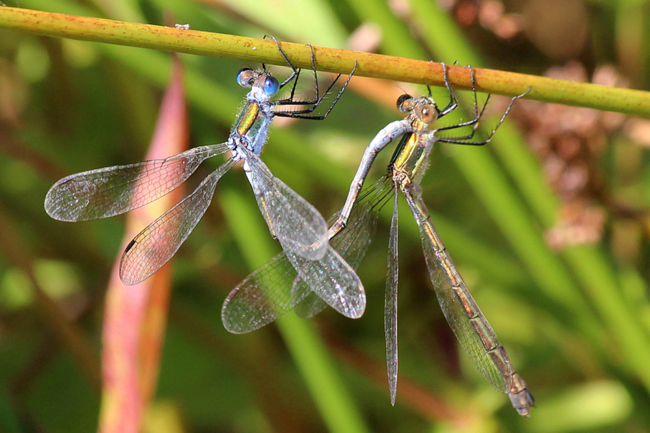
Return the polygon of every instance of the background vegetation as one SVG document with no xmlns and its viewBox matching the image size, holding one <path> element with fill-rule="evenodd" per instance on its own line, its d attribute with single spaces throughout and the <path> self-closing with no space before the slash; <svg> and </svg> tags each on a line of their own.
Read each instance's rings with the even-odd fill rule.
<svg viewBox="0 0 650 433">
<path fill-rule="evenodd" d="M 400 236 L 400 376 L 396 407 L 390 407 L 386 384 L 382 320 L 388 217 L 384 218 L 360 271 L 369 298 L 365 317 L 352 322 L 329 310 L 306 322 L 292 316 L 250 335 L 229 335 L 220 324 L 220 307 L 226 295 L 246 275 L 277 252 L 242 172 L 236 170 L 221 179 L 213 205 L 176 257 L 171 271 L 155 281 L 152 294 L 173 286 L 156 393 L 144 416 L 144 430 L 157 432 L 372 431 L 522 431 L 526 432 L 643 431 L 650 430 L 650 311 L 647 292 L 650 177 L 646 150 L 650 137 L 647 121 L 614 114 L 520 100 L 493 142 L 486 148 L 437 147 L 422 187 L 434 221 L 474 295 L 538 402 L 529 420 L 518 416 L 505 396 L 494 391 L 458 349 L 430 288 L 415 224 L 403 206 Z M 41 37 L 2 30 L 0 34 L 0 334 L 0 431 L 91 432 L 101 418 L 105 432 L 111 397 L 99 382 L 103 327 L 111 304 L 106 302 L 112 266 L 123 250 L 124 218 L 69 225 L 51 220 L 42 210 L 46 191 L 60 177 L 83 170 L 143 160 L 151 142 L 171 68 L 167 53 Z M 89 1 L 24 0 L 4 2 L 11 6 L 156 24 L 190 23 L 192 29 L 259 37 L 269 33 L 281 40 L 493 68 L 640 89 L 648 88 L 645 19 L 648 7 L 640 1 L 398 1 L 387 3 L 372 0 L 267 2 L 194 0 Z M 357 78 L 326 122 L 276 122 L 263 156 L 271 170 L 327 216 L 339 208 L 365 146 L 381 127 L 399 117 L 393 102 L 401 93 L 422 94 L 424 87 Z M 191 146 L 224 142 L 244 92 L 234 81 L 238 69 L 259 65 L 183 54 Z M 389 151 L 377 163 L 372 178 L 382 175 Z M 148 358 L 154 378 L 157 363 L 154 354 Z M 165 316 L 165 300 L 152 310 Z M 197 179 L 215 166 L 200 168 Z M 505 102 L 495 97 L 496 113 Z M 309 78 L 302 91 L 312 92 Z"/>
</svg>

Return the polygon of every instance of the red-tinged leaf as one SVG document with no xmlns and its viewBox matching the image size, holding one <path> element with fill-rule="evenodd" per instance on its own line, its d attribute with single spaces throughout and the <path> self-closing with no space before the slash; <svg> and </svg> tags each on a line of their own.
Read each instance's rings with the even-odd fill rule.
<svg viewBox="0 0 650 433">
<path fill-rule="evenodd" d="M 171 261 L 148 279 L 134 286 L 124 286 L 119 277 L 119 257 L 113 268 L 106 299 L 103 334 L 103 392 L 99 426 L 99 431 L 103 433 L 136 433 L 140 431 L 144 412 L 155 391 L 158 375 L 171 286 Z M 163 99 L 156 129 L 146 159 L 159 159 L 182 152 L 188 148 L 188 130 L 181 64 L 174 56 L 174 68 L 171 80 Z M 129 214 L 122 251 L 137 233 L 180 199 L 184 188 L 178 188 L 166 196 L 147 206 L 135 210 Z"/>
</svg>

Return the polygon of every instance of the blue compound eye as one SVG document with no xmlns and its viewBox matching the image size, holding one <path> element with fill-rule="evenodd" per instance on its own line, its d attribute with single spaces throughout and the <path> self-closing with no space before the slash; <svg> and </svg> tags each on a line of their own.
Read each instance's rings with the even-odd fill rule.
<svg viewBox="0 0 650 433">
<path fill-rule="evenodd" d="M 253 86 L 254 80 L 254 71 L 249 68 L 245 68 L 240 70 L 236 77 L 237 82 L 240 86 L 249 88 Z"/>
<path fill-rule="evenodd" d="M 264 83 L 264 91 L 268 96 L 272 96 L 276 94 L 279 90 L 279 83 L 277 79 L 271 76 L 270 76 L 268 77 L 267 77 Z"/>
</svg>

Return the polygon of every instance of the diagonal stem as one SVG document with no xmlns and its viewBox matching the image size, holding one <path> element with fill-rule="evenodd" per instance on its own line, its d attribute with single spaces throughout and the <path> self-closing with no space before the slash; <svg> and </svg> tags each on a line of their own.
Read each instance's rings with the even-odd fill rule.
<svg viewBox="0 0 650 433">
<path fill-rule="evenodd" d="M 260 39 L 135 23 L 6 7 L 0 7 L 0 28 L 49 36 L 138 47 L 280 65 L 286 64 L 273 41 Z M 650 117 L 650 93 L 637 90 L 614 88 L 585 83 L 579 83 L 536 76 L 486 69 L 475 68 L 477 90 L 510 96 L 518 95 L 532 88 L 526 99 L 580 106 L 641 116 Z M 356 75 L 384 79 L 440 86 L 444 85 L 442 67 L 439 63 L 390 56 L 320 47 L 314 47 L 316 68 L 321 71 L 346 74 L 352 70 L 357 61 Z M 311 68 L 311 53 L 308 45 L 282 42 L 282 50 L 297 68 Z M 448 66 L 450 79 L 458 88 L 471 89 L 469 73 L 464 67 Z"/>
</svg>

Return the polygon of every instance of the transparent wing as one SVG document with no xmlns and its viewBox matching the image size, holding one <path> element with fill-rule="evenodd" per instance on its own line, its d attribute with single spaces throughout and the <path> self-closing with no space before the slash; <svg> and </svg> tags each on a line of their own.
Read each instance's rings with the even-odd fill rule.
<svg viewBox="0 0 650 433">
<path fill-rule="evenodd" d="M 327 225 L 324 219 L 316 209 L 270 172 L 268 168 L 256 154 L 242 147 L 242 151 L 246 156 L 246 162 L 247 174 L 262 213 L 272 234 L 281 244 L 284 250 L 310 260 L 319 260 L 325 255 L 328 246 Z"/>
<path fill-rule="evenodd" d="M 346 227 L 330 240 L 330 246 L 336 250 L 353 269 L 357 269 L 365 255 L 376 230 L 379 213 L 389 198 L 393 187 L 392 183 L 386 177 L 382 177 L 373 185 L 361 192 L 358 199 L 354 204 Z M 298 316 L 305 318 L 311 318 L 328 306 L 316 293 L 312 292 L 300 278 L 294 281 L 293 291 L 301 294 L 295 297 L 300 298 L 305 289 L 309 292 L 302 301 L 296 304 L 295 309 Z M 330 225 L 337 221 L 339 211 L 327 221 Z"/>
<path fill-rule="evenodd" d="M 202 183 L 188 196 L 140 232 L 127 247 L 122 257 L 120 265 L 120 276 L 123 282 L 128 285 L 138 284 L 153 274 L 172 258 L 203 216 L 211 202 L 218 181 L 235 163 L 230 159 L 204 179 Z"/>
<path fill-rule="evenodd" d="M 313 317 L 329 306 L 307 286 L 305 282 L 298 278 L 294 284 L 292 291 L 297 294 L 308 293 L 301 301 L 295 303 L 294 310 L 299 317 L 306 319 Z"/>
<path fill-rule="evenodd" d="M 343 266 L 337 256 L 342 256 L 352 268 L 356 268 L 364 256 L 375 228 L 379 210 L 384 205 L 387 192 L 384 184 L 379 182 L 358 203 L 353 211 L 348 226 L 331 240 L 330 246 L 339 253 L 333 254 L 334 250 L 329 250 L 322 261 L 305 261 L 298 265 L 301 275 L 308 275 L 305 279 L 298 277 L 298 273 L 285 253 L 281 253 L 251 274 L 229 294 L 222 309 L 222 320 L 227 330 L 234 333 L 243 333 L 252 331 L 268 324 L 298 305 L 309 304 L 314 306 L 305 308 L 314 314 L 322 310 L 327 304 L 321 299 L 320 295 L 327 299 L 338 299 L 336 294 L 351 292 L 351 299 L 345 298 L 345 305 L 354 306 L 358 312 L 360 301 L 360 291 L 354 290 L 358 285 L 355 274 L 350 275 L 350 270 Z M 320 273 L 324 276 L 309 277 Z"/>
<path fill-rule="evenodd" d="M 173 190 L 188 178 L 205 159 L 225 152 L 229 148 L 224 144 L 198 147 L 165 159 L 153 160 L 127 165 L 103 168 L 75 174 L 61 179 L 48 191 L 45 201 L 45 210 L 52 218 L 63 221 L 86 221 L 114 216 L 142 206 L 159 198 Z"/>
<path fill-rule="evenodd" d="M 308 287 L 330 306 L 344 316 L 356 319 L 363 315 L 366 305 L 366 298 L 362 283 L 354 270 L 333 248 L 329 247 L 323 259 L 311 261 L 290 252 L 285 253 L 290 262 L 297 271 L 300 278 Z"/>
<path fill-rule="evenodd" d="M 510 386 L 510 379 L 515 372 L 498 338 L 474 300 L 453 263 L 432 223 L 427 210 L 419 195 L 415 199 L 408 189 L 405 195 L 419 227 L 426 261 L 435 292 L 442 310 L 449 324 L 464 350 L 477 368 L 490 383 L 499 391 L 509 394 Z"/>
<path fill-rule="evenodd" d="M 394 407 L 396 396 L 396 391 L 398 372 L 398 337 L 397 333 L 398 299 L 398 275 L 399 271 L 398 260 L 398 198 L 397 189 L 394 190 L 394 208 L 390 231 L 388 254 L 388 270 L 386 284 L 386 288 L 384 312 L 384 326 L 386 346 L 386 350 L 387 368 L 391 403 Z"/>
<path fill-rule="evenodd" d="M 366 301 L 362 283 L 352 268 L 329 246 L 324 257 L 316 261 L 310 261 L 290 252 L 279 254 L 250 275 L 229 294 L 224 303 L 222 310 L 222 320 L 226 329 L 234 333 L 246 333 L 257 329 L 270 323 L 290 310 L 314 290 L 321 298 L 342 314 L 351 318 L 358 318 L 364 313 Z M 298 280 L 300 274 L 300 284 L 293 284 Z M 296 290 L 291 289 L 295 286 Z"/>
<path fill-rule="evenodd" d="M 282 252 L 251 274 L 234 289 L 230 293 L 227 297 L 222 308 L 222 322 L 228 331 L 234 333 L 247 333 L 266 325 L 287 312 L 293 307 L 293 300 L 291 294 L 292 281 L 297 277 L 297 273 L 285 255 Z"/>
</svg>

